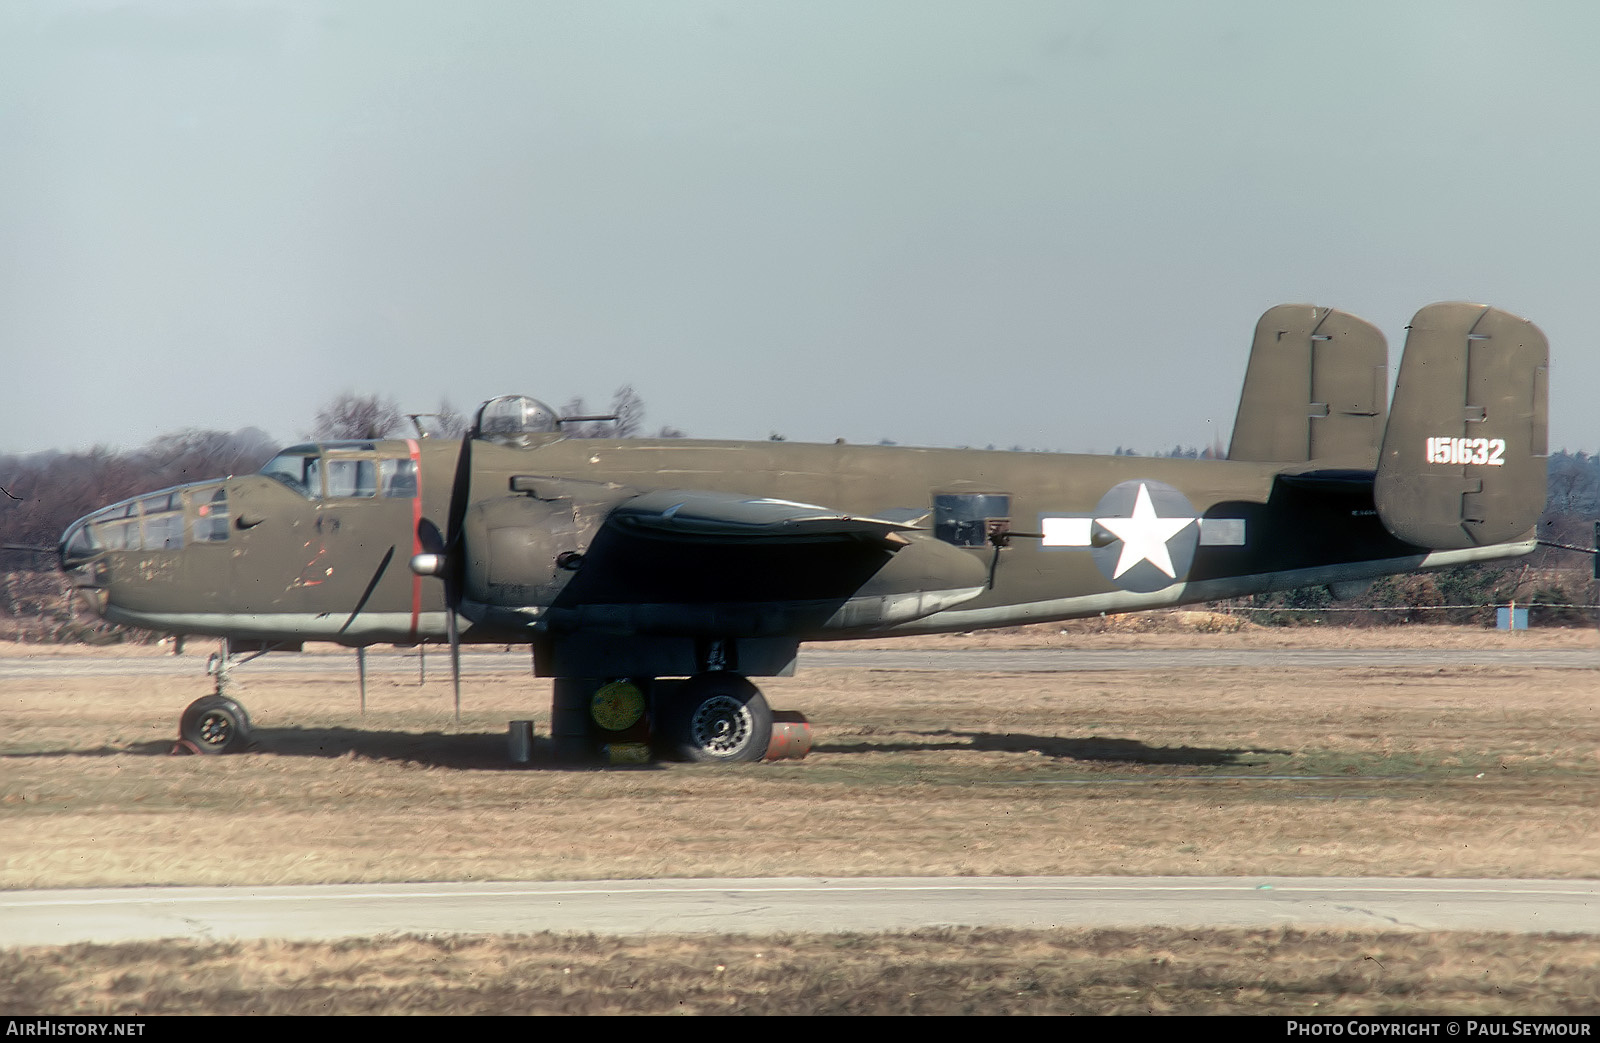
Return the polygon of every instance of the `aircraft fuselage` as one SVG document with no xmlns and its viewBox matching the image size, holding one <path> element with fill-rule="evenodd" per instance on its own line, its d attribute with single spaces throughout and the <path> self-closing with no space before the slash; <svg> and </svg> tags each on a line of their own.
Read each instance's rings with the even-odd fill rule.
<svg viewBox="0 0 1600 1043">
<path fill-rule="evenodd" d="M 799 638 L 818 639 L 985 628 L 1167 606 L 1311 584 L 1357 581 L 1398 571 L 1525 553 L 1522 543 L 1432 553 L 1389 536 L 1373 510 L 1370 472 L 1285 474 L 1282 464 L 1224 461 L 769 442 L 568 438 L 546 434 L 527 447 L 474 443 L 466 501 L 474 506 L 527 498 L 510 487 L 519 475 L 643 489 L 684 489 L 825 505 L 852 515 L 918 518 L 915 539 L 936 541 L 972 562 L 953 587 L 907 576 L 906 589 L 949 589 L 948 605 L 813 619 Z M 265 475 L 244 475 L 175 490 L 169 537 L 157 546 L 150 534 L 162 512 L 148 511 L 139 546 L 103 550 L 90 565 L 109 620 L 160 630 L 267 640 L 327 640 L 350 644 L 444 640 L 444 585 L 414 573 L 407 563 L 426 549 L 418 528 L 430 521 L 442 532 L 456 489 L 461 444 L 422 438 L 300 447 L 328 473 L 317 496 Z M 621 624 L 660 632 L 710 598 L 743 605 L 761 600 L 762 578 L 774 569 L 771 555 L 753 547 L 746 561 L 705 566 L 718 574 L 669 572 L 647 597 L 635 589 L 590 591 L 589 601 L 677 606 L 652 621 Z M 464 641 L 524 641 L 549 626 L 532 603 L 520 617 L 463 620 Z M 399 490 L 351 481 L 335 487 L 333 467 L 376 474 L 409 462 L 417 480 Z M 194 538 L 218 489 L 227 519 L 210 540 Z M 857 561 L 863 584 L 896 560 L 888 553 L 879 567 Z M 750 596 L 730 597 L 731 572 L 741 574 Z M 957 569 L 947 551 L 934 571 Z M 740 636 L 740 620 L 727 621 L 728 636 Z M 154 504 L 163 493 L 129 502 Z"/>
</svg>

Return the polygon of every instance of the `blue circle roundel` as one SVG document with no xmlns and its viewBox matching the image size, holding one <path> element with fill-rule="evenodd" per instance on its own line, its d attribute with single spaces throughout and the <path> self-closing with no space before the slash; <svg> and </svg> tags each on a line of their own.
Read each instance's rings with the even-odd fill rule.
<svg viewBox="0 0 1600 1043">
<path fill-rule="evenodd" d="M 1102 574 L 1122 589 L 1138 593 L 1158 591 L 1187 577 L 1200 538 L 1195 509 L 1177 488 L 1145 478 L 1122 482 L 1106 492 L 1097 505 L 1094 517 L 1094 547 L 1091 555 Z"/>
</svg>

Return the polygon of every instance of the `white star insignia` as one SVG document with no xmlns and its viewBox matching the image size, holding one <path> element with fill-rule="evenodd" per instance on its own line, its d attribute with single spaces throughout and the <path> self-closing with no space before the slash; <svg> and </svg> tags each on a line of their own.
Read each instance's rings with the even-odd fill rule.
<svg viewBox="0 0 1600 1043">
<path fill-rule="evenodd" d="M 1121 540 L 1123 545 L 1113 576 L 1118 579 L 1131 568 L 1143 561 L 1148 561 L 1169 577 L 1176 579 L 1176 574 L 1166 542 L 1193 522 L 1194 518 L 1163 518 L 1157 516 L 1146 485 L 1140 483 L 1131 517 L 1096 518 L 1096 522 Z"/>
</svg>

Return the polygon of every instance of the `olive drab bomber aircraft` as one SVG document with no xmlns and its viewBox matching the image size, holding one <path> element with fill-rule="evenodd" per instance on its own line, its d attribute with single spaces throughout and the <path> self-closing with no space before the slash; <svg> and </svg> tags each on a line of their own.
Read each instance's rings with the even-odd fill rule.
<svg viewBox="0 0 1600 1043">
<path fill-rule="evenodd" d="M 220 636 L 234 649 L 299 649 L 304 642 L 450 644 L 458 704 L 461 643 L 530 644 L 535 675 L 555 678 L 552 730 L 562 749 L 595 752 L 608 740 L 605 724 L 645 725 L 658 753 L 702 762 L 761 760 L 773 731 L 772 714 L 751 678 L 791 674 L 800 642 L 982 629 L 1156 608 L 1319 584 L 1348 595 L 1379 576 L 1528 553 L 1546 493 L 1547 339 L 1531 322 L 1482 305 L 1444 302 L 1421 309 L 1409 329 L 1391 403 L 1385 337 L 1372 325 L 1335 309 L 1289 304 L 1268 310 L 1257 326 L 1227 460 L 1203 460 L 793 443 L 563 437 L 563 418 L 533 399 L 510 395 L 484 403 L 466 437 L 308 443 L 285 449 L 257 473 L 186 485 L 109 506 L 73 523 L 60 540 L 61 562 L 105 620 L 175 634 Z M 250 744 L 248 715 L 220 686 L 184 711 L 180 733 L 199 750 L 218 753 Z M 610 719 L 597 708 L 621 693 L 639 710 Z"/>
</svg>

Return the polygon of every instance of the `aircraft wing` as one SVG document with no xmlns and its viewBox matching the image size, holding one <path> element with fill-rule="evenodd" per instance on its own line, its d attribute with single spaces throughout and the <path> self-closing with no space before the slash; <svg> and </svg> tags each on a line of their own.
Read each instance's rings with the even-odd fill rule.
<svg viewBox="0 0 1600 1043">
<path fill-rule="evenodd" d="M 609 524 L 644 535 L 701 541 L 746 540 L 815 541 L 858 537 L 878 541 L 892 548 L 907 543 L 901 532 L 917 530 L 917 526 L 905 521 L 849 515 L 827 507 L 781 499 L 706 491 L 656 490 L 642 494 L 617 506 L 610 515 Z"/>
<path fill-rule="evenodd" d="M 503 501 L 500 533 L 488 532 L 483 556 L 469 554 L 468 589 L 470 600 L 517 610 L 543 603 L 539 625 L 557 633 L 685 634 L 718 638 L 765 636 L 782 637 L 825 630 L 835 618 L 865 625 L 900 622 L 975 596 L 987 587 L 987 562 L 935 539 L 911 520 L 859 516 L 819 505 L 746 494 L 660 488 L 640 492 L 610 506 L 588 541 L 573 531 L 572 556 L 551 575 L 552 549 L 531 514 L 536 502 L 521 498 Z"/>
</svg>

